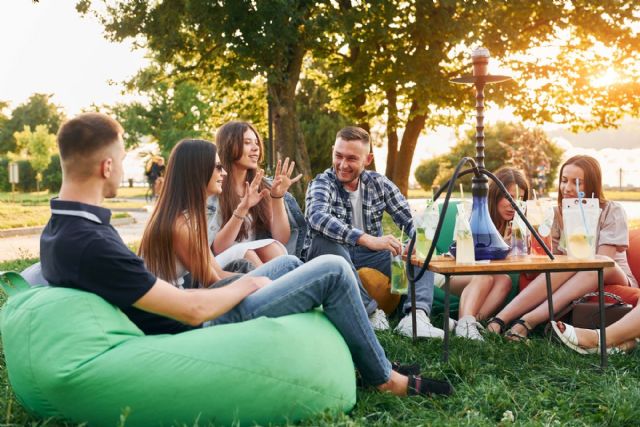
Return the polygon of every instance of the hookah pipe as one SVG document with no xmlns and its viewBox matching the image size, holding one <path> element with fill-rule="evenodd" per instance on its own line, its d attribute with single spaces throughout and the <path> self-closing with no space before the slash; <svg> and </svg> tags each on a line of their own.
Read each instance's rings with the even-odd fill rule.
<svg viewBox="0 0 640 427">
<path fill-rule="evenodd" d="M 555 258 L 538 233 L 526 218 L 503 184 L 495 175 L 483 168 L 477 166 L 475 161 L 469 157 L 463 157 L 459 162 L 454 171 L 452 178 L 443 185 L 440 190 L 435 193 L 432 200 L 435 202 L 446 187 L 447 191 L 431 245 L 423 264 L 417 275 L 414 275 L 414 266 L 411 262 L 412 255 L 416 240 L 416 231 L 412 234 L 407 253 L 406 272 L 410 285 L 412 301 L 415 301 L 415 282 L 421 279 L 426 271 L 431 260 L 445 219 L 451 195 L 454 190 L 454 183 L 458 178 L 473 172 L 477 178 L 481 175 L 485 175 L 492 179 L 497 186 L 516 212 L 524 222 L 531 233 L 551 260 Z M 416 317 L 415 310 L 412 310 L 412 320 L 413 336 L 416 337 Z M 461 172 L 460 169 L 467 163 L 470 163 L 472 167 Z"/>
<path fill-rule="evenodd" d="M 441 229 L 444 221 L 455 182 L 459 177 L 473 172 L 475 176 L 473 180 L 472 192 L 474 199 L 472 211 L 472 233 L 473 231 L 473 213 L 476 212 L 482 218 L 482 208 L 486 209 L 488 182 L 486 176 L 492 179 L 517 213 L 523 220 L 528 228 L 552 261 L 554 256 L 528 221 L 502 183 L 484 167 L 484 88 L 486 84 L 505 82 L 512 77 L 497 75 L 489 75 L 488 70 L 488 65 L 490 54 L 488 49 L 481 47 L 474 50 L 471 54 L 473 66 L 473 75 L 451 79 L 452 83 L 467 84 L 473 84 L 476 89 L 476 161 L 469 157 L 463 157 L 456 166 L 453 176 L 433 197 L 434 203 L 446 186 L 447 191 L 433 239 L 426 258 L 418 274 L 414 276 L 414 266 L 410 263 L 416 239 L 416 231 L 412 234 L 407 256 L 406 271 L 411 287 L 413 336 L 416 337 L 415 296 L 415 282 L 423 276 L 432 258 L 435 247 L 434 243 L 438 241 Z M 491 254 L 491 241 L 487 247 L 482 246 L 474 239 L 474 246 L 485 252 L 481 255 L 487 259 L 501 259 L 506 256 L 506 252 L 496 257 L 495 252 Z M 461 172 L 462 167 L 467 163 L 471 163 L 471 168 Z M 496 234 L 499 240 L 508 251 L 508 246 L 502 240 L 500 236 Z M 495 227 L 489 218 L 484 218 L 496 232 Z M 475 205 L 478 199 L 483 206 Z"/>
</svg>

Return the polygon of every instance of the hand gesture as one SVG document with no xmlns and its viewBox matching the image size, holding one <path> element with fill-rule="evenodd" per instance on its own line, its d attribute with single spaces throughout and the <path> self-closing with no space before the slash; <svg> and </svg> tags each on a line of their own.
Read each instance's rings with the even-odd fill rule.
<svg viewBox="0 0 640 427">
<path fill-rule="evenodd" d="M 249 209 L 258 204 L 262 198 L 269 194 L 269 190 L 265 188 L 261 191 L 259 191 L 260 184 L 264 176 L 264 172 L 262 169 L 258 169 L 251 183 L 245 181 L 245 190 L 238 207 L 242 209 Z"/>
<path fill-rule="evenodd" d="M 292 185 L 297 182 L 302 178 L 302 173 L 292 179 L 291 177 L 296 163 L 287 157 L 284 161 L 278 160 L 276 167 L 274 178 L 271 189 L 271 196 L 278 198 L 283 197 L 290 187 Z"/>
</svg>

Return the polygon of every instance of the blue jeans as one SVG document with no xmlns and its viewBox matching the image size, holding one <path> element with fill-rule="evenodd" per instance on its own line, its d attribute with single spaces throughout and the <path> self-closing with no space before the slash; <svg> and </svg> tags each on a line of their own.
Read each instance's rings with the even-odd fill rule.
<svg viewBox="0 0 640 427">
<path fill-rule="evenodd" d="M 378 307 L 377 302 L 371 298 L 362 284 L 356 270 L 365 267 L 374 268 L 391 278 L 391 253 L 387 251 L 374 251 L 362 246 L 343 245 L 317 234 L 312 240 L 307 253 L 307 259 L 310 260 L 322 255 L 329 254 L 338 255 L 349 262 L 355 275 L 366 312 L 371 315 Z M 434 289 L 433 273 L 427 271 L 420 280 L 415 283 L 416 301 L 416 307 L 425 311 L 428 316 L 432 308 Z M 402 308 L 403 313 L 409 312 L 411 305 L 410 293 L 404 300 Z M 415 274 L 419 271 L 416 267 Z"/>
<path fill-rule="evenodd" d="M 304 264 L 294 256 L 280 256 L 247 274 L 253 276 L 265 276 L 271 278 L 273 282 L 248 296 L 231 310 L 210 322 L 207 326 L 240 322 L 264 316 L 269 317 L 279 317 L 308 311 L 316 307 L 322 306 L 324 313 L 339 331 L 347 344 L 354 362 L 362 377 L 368 384 L 381 385 L 390 379 L 391 365 L 375 335 L 362 304 L 351 266 L 341 258 L 328 255 Z"/>
</svg>

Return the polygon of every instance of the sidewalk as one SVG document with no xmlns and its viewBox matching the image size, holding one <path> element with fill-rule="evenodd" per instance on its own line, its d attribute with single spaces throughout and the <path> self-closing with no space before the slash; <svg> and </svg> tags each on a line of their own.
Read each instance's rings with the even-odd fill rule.
<svg viewBox="0 0 640 427">
<path fill-rule="evenodd" d="M 36 234 L 26 235 L 12 237 L 0 238 L 0 261 L 7 261 L 25 257 L 28 258 L 39 257 L 39 247 L 40 233 Z M 114 226 L 123 239 L 126 244 L 128 244 L 140 241 L 147 221 L 150 215 L 149 213 L 140 211 L 130 211 L 129 214 L 135 219 L 135 223 L 117 226 Z"/>
</svg>

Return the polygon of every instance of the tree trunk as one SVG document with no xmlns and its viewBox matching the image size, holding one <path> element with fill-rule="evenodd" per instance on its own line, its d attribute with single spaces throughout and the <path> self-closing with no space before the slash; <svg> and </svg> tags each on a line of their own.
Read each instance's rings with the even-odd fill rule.
<svg viewBox="0 0 640 427">
<path fill-rule="evenodd" d="M 295 46 L 293 50 L 287 70 L 287 76 L 281 79 L 273 78 L 268 78 L 268 90 L 273 106 L 272 110 L 274 129 L 274 142 L 278 158 L 283 160 L 287 157 L 294 160 L 296 164 L 294 174 L 303 173 L 303 179 L 293 186 L 289 190 L 296 198 L 299 204 L 303 207 L 306 187 L 308 183 L 312 178 L 308 154 L 300 128 L 295 106 L 295 91 L 298 83 L 305 50 L 301 47 Z M 274 165 L 278 159 L 274 159 Z"/>
<path fill-rule="evenodd" d="M 388 149 L 385 174 L 388 178 L 393 180 L 395 173 L 398 148 L 398 137 L 397 130 L 398 120 L 397 97 L 397 91 L 395 85 L 392 85 L 385 90 L 388 105 L 387 112 L 387 127 L 386 131 L 387 135 L 387 145 Z"/>
<path fill-rule="evenodd" d="M 427 114 L 415 114 L 418 109 L 418 103 L 414 100 L 411 107 L 409 117 L 402 138 L 400 149 L 397 156 L 395 166 L 395 172 L 392 180 L 399 188 L 403 195 L 407 196 L 408 190 L 408 183 L 411 165 L 417 143 L 418 138 L 425 125 Z"/>
</svg>

